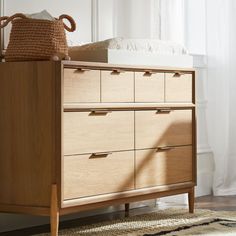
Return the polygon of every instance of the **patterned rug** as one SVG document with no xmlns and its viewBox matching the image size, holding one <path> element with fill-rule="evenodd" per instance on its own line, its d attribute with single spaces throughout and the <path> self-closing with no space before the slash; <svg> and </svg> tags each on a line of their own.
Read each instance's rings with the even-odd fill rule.
<svg viewBox="0 0 236 236">
<path fill-rule="evenodd" d="M 216 212 L 207 210 L 196 210 L 194 214 L 189 214 L 186 209 L 167 209 L 169 210 L 159 211 L 143 215 L 139 215 L 112 221 L 108 221 L 96 224 L 75 228 L 60 231 L 59 235 L 64 236 L 73 236 L 77 235 L 82 236 L 156 236 L 163 235 L 167 236 L 190 235 L 236 235 L 236 211 L 224 212 L 220 211 Z M 41 236 L 47 236 L 50 234 L 41 234 Z"/>
</svg>

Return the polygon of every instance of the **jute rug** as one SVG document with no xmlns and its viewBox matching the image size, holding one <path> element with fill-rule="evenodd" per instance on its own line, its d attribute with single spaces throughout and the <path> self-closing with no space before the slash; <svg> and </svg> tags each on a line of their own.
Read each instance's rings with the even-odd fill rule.
<svg viewBox="0 0 236 236">
<path fill-rule="evenodd" d="M 236 212 L 224 212 L 220 211 L 216 212 L 207 210 L 196 210 L 194 214 L 189 214 L 186 209 L 169 209 L 152 213 L 124 218 L 119 220 L 109 221 L 91 225 L 75 228 L 60 231 L 59 235 L 64 236 L 73 236 L 77 235 L 82 236 L 156 236 L 163 235 L 167 236 L 188 235 L 236 235 Z M 50 234 L 41 234 L 41 236 L 47 236 Z"/>
</svg>

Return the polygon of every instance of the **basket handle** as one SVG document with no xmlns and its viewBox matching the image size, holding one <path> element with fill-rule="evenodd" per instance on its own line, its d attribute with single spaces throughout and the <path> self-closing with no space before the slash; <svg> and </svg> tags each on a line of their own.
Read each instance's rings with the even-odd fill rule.
<svg viewBox="0 0 236 236">
<path fill-rule="evenodd" d="M 11 22 L 15 19 L 18 18 L 25 19 L 27 18 L 24 14 L 18 13 L 15 14 L 9 17 L 6 16 L 0 17 L 0 28 L 4 28 L 5 27 Z"/>
<path fill-rule="evenodd" d="M 64 22 L 63 25 L 64 23 L 64 28 L 69 32 L 74 32 L 76 28 L 76 24 L 74 20 L 71 16 L 64 14 L 60 16 L 59 19 L 60 20 L 64 21 L 63 20 L 65 19 L 69 21 L 70 25 L 70 27 L 68 27 Z"/>
</svg>

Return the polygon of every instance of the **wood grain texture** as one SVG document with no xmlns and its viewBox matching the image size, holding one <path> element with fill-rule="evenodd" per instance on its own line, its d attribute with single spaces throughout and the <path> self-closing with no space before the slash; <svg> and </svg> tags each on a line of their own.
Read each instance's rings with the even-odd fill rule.
<svg viewBox="0 0 236 236">
<path fill-rule="evenodd" d="M 78 102 L 76 103 L 83 102 L 100 102 L 100 70 L 90 70 L 68 69 L 64 69 L 64 102 L 66 103 L 71 102 L 73 103 Z"/>
<path fill-rule="evenodd" d="M 110 151 L 129 150 L 134 149 L 134 111 L 115 111 L 102 115 L 94 115 L 90 112 L 64 112 L 64 151 L 65 155 L 89 153 Z"/>
<path fill-rule="evenodd" d="M 175 76 L 174 77 L 175 73 L 166 73 L 165 76 L 165 101 L 168 102 L 192 102 L 193 94 L 192 96 L 193 90 L 193 81 L 192 74 L 184 74 L 179 76 Z"/>
<path fill-rule="evenodd" d="M 7 205 L 6 204 L 2 205 L 0 203 L 0 212 L 3 213 L 7 213 L 22 214 L 26 214 L 40 216 L 49 216 L 50 214 L 50 207 L 34 207 L 30 206 L 14 205 L 11 204 Z"/>
<path fill-rule="evenodd" d="M 55 184 L 52 185 L 51 194 L 51 198 L 50 215 L 50 220 L 51 232 L 51 236 L 58 236 L 59 224 L 59 211 L 58 204 L 57 189 L 57 185 Z"/>
<path fill-rule="evenodd" d="M 101 109 L 120 110 L 122 111 L 127 110 L 156 110 L 159 108 L 174 108 L 172 109 L 179 108 L 184 108 L 182 109 L 189 108 L 194 108 L 195 106 L 194 104 L 190 103 L 163 103 L 66 103 L 68 104 L 64 104 L 64 111 L 66 112 L 85 111 L 90 111 L 96 109 Z"/>
<path fill-rule="evenodd" d="M 190 205 L 190 211 L 193 211 L 193 203 L 194 193 L 192 189 L 196 182 L 195 89 L 194 85 L 195 73 L 193 69 L 165 68 L 139 66 L 113 65 L 101 63 L 75 62 L 40 62 L 0 63 L 0 109 L 2 113 L 0 117 L 0 211 L 52 216 L 52 234 L 56 235 L 58 226 L 58 206 L 60 214 L 64 214 L 106 206 L 183 193 L 189 193 Z M 186 147 L 177 147 L 169 152 L 155 153 L 150 148 L 169 145 L 187 145 L 193 145 Z M 107 152 L 114 152 L 106 158 L 88 158 L 90 153 Z M 171 108 L 171 112 L 160 114 L 155 112 L 161 108 Z M 108 110 L 108 113 L 95 114 L 90 112 L 97 109 Z M 154 72 L 148 79 L 143 75 L 145 70 Z M 165 82 L 165 97 L 163 97 L 163 76 L 166 72 Z M 53 191 L 51 196 L 51 184 L 57 184 Z M 134 158 L 135 141 L 138 155 Z M 181 77 L 173 77 L 177 70 Z M 135 189 L 135 177 L 136 184 L 139 189 Z M 147 154 L 152 157 L 147 160 Z M 136 92 L 136 104 L 134 98 Z M 136 81 L 134 77 L 136 72 Z"/>
<path fill-rule="evenodd" d="M 164 85 L 164 73 L 136 72 L 135 73 L 135 102 L 150 102 L 148 103 L 154 102 L 158 102 L 163 103 L 165 98 L 164 94 L 165 90 Z"/>
<path fill-rule="evenodd" d="M 156 149 L 142 150 L 136 151 L 135 158 L 136 167 L 135 168 L 136 184 L 136 188 L 144 188 L 159 185 L 167 185 L 171 184 L 184 182 L 188 182 L 192 180 L 192 146 L 186 146 L 184 147 L 176 147 L 170 150 L 166 151 L 157 151 Z"/>
<path fill-rule="evenodd" d="M 150 148 L 154 148 L 160 146 L 164 146 L 187 145 L 192 144 L 192 110 L 187 109 L 183 110 L 176 110 L 172 109 L 170 113 L 159 113 L 155 111 L 135 111 L 135 148 L 137 149 Z"/>
<path fill-rule="evenodd" d="M 193 163 L 192 168 L 193 178 L 192 176 L 193 181 L 197 186 L 197 121 L 196 112 L 196 108 L 193 109 L 192 118 L 192 129 L 193 133 L 192 138 L 193 147 L 192 151 Z"/>
<path fill-rule="evenodd" d="M 195 193 L 194 188 L 193 186 L 188 193 L 188 199 L 189 209 L 189 213 L 194 213 L 194 208 L 195 196 L 194 191 Z"/>
<path fill-rule="evenodd" d="M 150 70 L 158 72 L 167 72 L 174 73 L 175 71 L 188 73 L 191 74 L 191 73 L 196 70 L 193 68 L 189 68 L 171 67 L 157 66 L 137 65 L 131 65 L 113 64 L 94 62 L 74 61 L 62 61 L 63 66 L 66 68 L 79 68 L 92 69 L 90 68 L 96 69 L 107 70 L 118 69 L 130 71 L 141 71 Z"/>
<path fill-rule="evenodd" d="M 61 67 L 61 63 L 45 62 L 21 62 L 16 63 L 0 63 L 0 95 L 1 93 L 0 106 L 1 113 L 0 120 L 0 184 L 1 188 L 0 195 L 0 203 L 27 206 L 36 206 L 45 207 L 50 205 L 51 184 L 55 169 L 54 169 L 55 139 L 55 104 L 56 100 L 55 95 L 55 80 L 60 78 L 60 74 L 56 74 L 56 67 Z"/>
<path fill-rule="evenodd" d="M 64 99 L 64 81 L 63 77 L 64 69 L 59 62 L 59 66 L 56 67 L 56 73 L 57 75 L 55 83 L 55 103 L 54 101 L 55 107 L 55 123 L 54 125 L 55 131 L 52 132 L 55 133 L 55 158 L 53 158 L 52 171 L 53 175 L 52 184 L 56 184 L 57 186 L 57 194 L 58 204 L 61 203 L 62 199 L 62 185 L 63 185 L 62 181 L 62 177 L 63 173 L 62 174 L 63 165 L 62 167 L 64 154 L 63 149 L 63 136 L 64 138 L 63 127 L 64 123 L 63 118 L 64 111 L 63 107 Z"/>
<path fill-rule="evenodd" d="M 115 192 L 119 192 L 134 189 L 134 151 L 128 151 L 124 152 L 115 152 L 105 157 L 97 158 L 93 158 L 91 154 L 80 155 L 76 156 L 69 156 L 65 157 L 64 162 L 64 199 L 70 199 L 103 194 Z"/>
<path fill-rule="evenodd" d="M 129 217 L 130 209 L 130 204 L 129 203 L 125 203 L 125 217 Z"/>
<path fill-rule="evenodd" d="M 134 102 L 134 72 L 123 72 L 119 73 L 111 71 L 101 71 L 101 101 L 104 102 Z"/>
<path fill-rule="evenodd" d="M 85 198 L 80 198 L 69 200 L 64 201 L 62 205 L 63 210 L 68 207 L 74 207 L 79 206 L 79 208 L 89 209 L 90 207 L 90 203 L 91 205 L 95 205 L 98 207 L 104 207 L 105 204 L 106 206 L 108 201 L 111 204 L 109 205 L 122 204 L 129 202 L 140 201 L 153 198 L 172 195 L 180 193 L 188 193 L 190 189 L 194 186 L 194 182 L 184 182 L 186 183 L 173 184 L 162 186 L 157 186 L 148 188 L 138 189 L 116 193 L 107 194 L 103 195 L 98 195 Z M 68 211 L 65 210 L 65 212 L 69 212 L 69 208 Z"/>
</svg>

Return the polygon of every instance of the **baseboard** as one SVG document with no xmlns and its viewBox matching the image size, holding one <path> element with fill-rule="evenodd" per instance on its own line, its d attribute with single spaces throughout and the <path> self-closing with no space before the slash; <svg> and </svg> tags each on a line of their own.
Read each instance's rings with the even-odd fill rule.
<svg viewBox="0 0 236 236">
<path fill-rule="evenodd" d="M 212 151 L 206 151 L 198 153 L 197 158 L 197 168 L 198 174 L 196 192 L 196 197 L 203 196 L 212 194 L 213 179 L 214 175 L 215 167 L 213 155 Z"/>
</svg>

